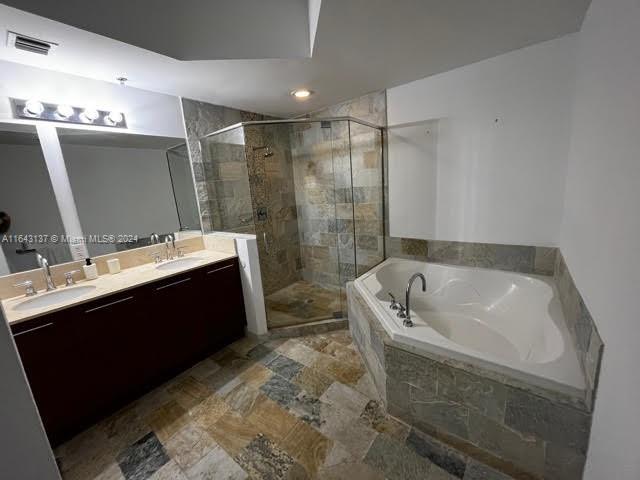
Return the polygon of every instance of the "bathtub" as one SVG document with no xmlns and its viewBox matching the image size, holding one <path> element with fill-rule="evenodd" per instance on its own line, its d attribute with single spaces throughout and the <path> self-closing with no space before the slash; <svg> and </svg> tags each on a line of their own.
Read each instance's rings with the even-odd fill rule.
<svg viewBox="0 0 640 480">
<path fill-rule="evenodd" d="M 565 322 L 555 285 L 550 277 L 390 258 L 354 281 L 354 286 L 370 307 L 392 340 L 401 344 L 407 344 L 430 353 L 483 368 L 540 387 L 578 396 L 585 390 L 585 383 L 575 348 Z M 406 327 L 391 307 L 390 291 L 399 302 L 405 303 L 405 291 L 408 279 L 416 271 L 425 275 L 428 289 L 423 294 L 420 280 L 415 281 L 411 294 L 411 317 L 414 327 Z"/>
</svg>

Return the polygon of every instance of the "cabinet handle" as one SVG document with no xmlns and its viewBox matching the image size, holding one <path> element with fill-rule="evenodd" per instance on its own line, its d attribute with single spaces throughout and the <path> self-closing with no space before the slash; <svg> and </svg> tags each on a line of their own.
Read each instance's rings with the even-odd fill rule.
<svg viewBox="0 0 640 480">
<path fill-rule="evenodd" d="M 128 301 L 134 298 L 133 296 L 130 296 L 125 298 L 121 299 L 93 308 L 86 310 L 85 313 L 89 313 L 108 307 L 127 301 Z"/>
<path fill-rule="evenodd" d="M 53 325 L 53 321 L 49 323 L 45 324 L 25 330 L 21 332 L 15 333 L 14 332 L 13 337 L 15 337 L 28 333 L 51 326 Z"/>
<path fill-rule="evenodd" d="M 212 274 L 216 272 L 230 268 L 234 266 L 232 263 L 231 265 L 229 265 L 222 267 L 206 272 L 207 275 Z"/>
<path fill-rule="evenodd" d="M 156 290 L 157 291 L 183 283 L 191 280 L 191 278 L 186 278 L 175 282 L 157 287 Z"/>
</svg>

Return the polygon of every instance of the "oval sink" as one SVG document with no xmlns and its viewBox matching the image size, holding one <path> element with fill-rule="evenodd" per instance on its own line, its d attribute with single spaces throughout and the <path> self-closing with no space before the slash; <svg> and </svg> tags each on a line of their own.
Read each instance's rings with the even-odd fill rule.
<svg viewBox="0 0 640 480">
<path fill-rule="evenodd" d="M 64 287 L 60 289 L 35 296 L 25 300 L 14 306 L 13 309 L 19 311 L 47 307 L 66 302 L 84 296 L 96 288 L 94 285 L 81 285 L 83 286 L 71 287 Z"/>
<path fill-rule="evenodd" d="M 194 267 L 202 263 L 202 259 L 195 257 L 185 257 L 181 258 L 177 258 L 173 260 L 170 260 L 164 263 L 158 264 L 155 268 L 159 270 L 173 270 L 177 269 Z"/>
</svg>

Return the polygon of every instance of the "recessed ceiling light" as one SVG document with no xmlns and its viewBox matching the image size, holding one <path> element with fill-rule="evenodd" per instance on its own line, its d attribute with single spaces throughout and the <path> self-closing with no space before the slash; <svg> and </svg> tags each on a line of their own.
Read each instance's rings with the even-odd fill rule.
<svg viewBox="0 0 640 480">
<path fill-rule="evenodd" d="M 74 115 L 74 110 L 70 105 L 62 104 L 58 106 L 56 112 L 59 116 L 66 119 Z"/>
<path fill-rule="evenodd" d="M 31 99 L 32 100 L 28 100 L 25 104 L 25 109 L 26 113 L 33 115 L 41 115 L 44 110 L 44 106 L 40 101 Z"/>
<path fill-rule="evenodd" d="M 312 90 L 306 89 L 297 89 L 290 92 L 290 94 L 297 99 L 305 99 L 309 97 L 314 93 Z"/>
</svg>

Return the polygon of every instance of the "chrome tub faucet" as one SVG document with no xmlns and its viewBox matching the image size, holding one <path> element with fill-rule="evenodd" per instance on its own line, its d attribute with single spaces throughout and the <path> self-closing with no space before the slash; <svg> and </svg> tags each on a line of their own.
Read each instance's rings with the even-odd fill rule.
<svg viewBox="0 0 640 480">
<path fill-rule="evenodd" d="M 405 307 L 401 303 L 399 306 L 399 311 L 397 315 L 398 317 L 403 319 L 403 325 L 406 327 L 410 327 L 415 326 L 413 322 L 410 315 L 410 296 L 411 290 L 413 283 L 417 278 L 421 278 L 422 287 L 422 291 L 426 293 L 426 280 L 425 276 L 421 273 L 416 273 L 411 276 L 408 282 L 406 290 L 405 301 Z"/>
</svg>

